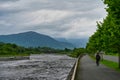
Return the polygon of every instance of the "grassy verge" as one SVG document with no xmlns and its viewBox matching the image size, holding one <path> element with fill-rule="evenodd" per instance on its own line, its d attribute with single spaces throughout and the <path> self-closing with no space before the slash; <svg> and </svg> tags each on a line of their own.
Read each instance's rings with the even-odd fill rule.
<svg viewBox="0 0 120 80">
<path fill-rule="evenodd" d="M 102 62 L 101 60 L 101 63 L 110 68 L 120 72 L 120 69 L 118 67 L 118 63 L 116 62 L 111 61 L 107 60 L 103 60 Z"/>
</svg>

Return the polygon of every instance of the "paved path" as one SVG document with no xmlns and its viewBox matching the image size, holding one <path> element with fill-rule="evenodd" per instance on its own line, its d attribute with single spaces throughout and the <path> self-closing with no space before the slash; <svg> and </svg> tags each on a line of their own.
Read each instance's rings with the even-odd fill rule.
<svg viewBox="0 0 120 80">
<path fill-rule="evenodd" d="M 120 73 L 106 67 L 102 65 L 98 66 L 96 66 L 95 61 L 91 60 L 92 59 L 88 56 L 85 56 L 81 59 L 79 69 L 80 69 L 77 74 L 78 75 L 76 80 L 120 80 Z"/>
</svg>

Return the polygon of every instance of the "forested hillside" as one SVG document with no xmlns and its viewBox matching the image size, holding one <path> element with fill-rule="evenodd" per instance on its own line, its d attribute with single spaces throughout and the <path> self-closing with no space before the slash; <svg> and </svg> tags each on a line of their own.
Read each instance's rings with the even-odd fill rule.
<svg viewBox="0 0 120 80">
<path fill-rule="evenodd" d="M 104 4 L 107 5 L 106 9 L 107 13 L 108 13 L 106 17 L 103 21 L 104 22 L 97 22 L 97 30 L 89 39 L 89 41 L 87 45 L 87 50 L 92 53 L 96 52 L 97 50 L 102 51 L 100 50 L 110 53 L 110 52 L 115 53 L 119 53 L 120 51 L 120 0 L 103 0 Z"/>
<path fill-rule="evenodd" d="M 63 42 L 70 43 L 74 45 L 74 47 L 79 48 L 85 48 L 86 46 L 86 44 L 88 40 L 88 38 L 80 38 L 76 39 L 78 38 L 74 39 L 72 39 L 68 38 L 70 39 L 60 38 L 54 38 L 58 41 Z"/>
<path fill-rule="evenodd" d="M 38 33 L 31 31 L 27 32 L 15 34 L 5 35 L 0 35 L 0 42 L 9 43 L 18 44 L 16 45 L 22 46 L 27 48 L 28 47 L 49 47 L 57 49 L 61 49 L 68 48 L 72 49 L 75 47 L 71 44 L 66 42 L 62 42 L 58 41 L 53 38 L 49 36 Z"/>
<path fill-rule="evenodd" d="M 36 54 L 47 53 L 59 53 L 57 52 L 62 53 L 64 52 L 64 50 L 60 50 L 46 47 L 41 47 L 31 48 L 33 47 L 26 48 L 19 46 L 15 44 L 5 43 L 0 42 L 0 56 L 23 56 L 32 54 Z"/>
</svg>

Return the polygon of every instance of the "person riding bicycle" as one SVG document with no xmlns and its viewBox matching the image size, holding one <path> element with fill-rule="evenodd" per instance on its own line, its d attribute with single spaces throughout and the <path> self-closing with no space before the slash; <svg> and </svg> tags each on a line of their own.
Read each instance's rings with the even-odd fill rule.
<svg viewBox="0 0 120 80">
<path fill-rule="evenodd" d="M 96 62 L 97 66 L 99 66 L 99 62 L 101 58 L 99 53 L 97 53 L 96 56 Z"/>
</svg>

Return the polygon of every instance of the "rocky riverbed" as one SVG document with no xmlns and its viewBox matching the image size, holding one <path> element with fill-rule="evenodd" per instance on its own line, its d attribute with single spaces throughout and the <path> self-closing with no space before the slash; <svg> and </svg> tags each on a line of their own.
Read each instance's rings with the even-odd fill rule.
<svg viewBox="0 0 120 80">
<path fill-rule="evenodd" d="M 74 64 L 76 59 L 69 57 L 65 55 L 61 55 L 47 54 L 44 54 L 40 55 L 31 55 L 29 60 L 24 60 L 8 61 L 0 61 L 0 80 L 66 80 L 68 75 L 72 68 Z"/>
</svg>

